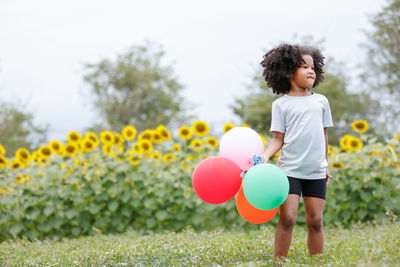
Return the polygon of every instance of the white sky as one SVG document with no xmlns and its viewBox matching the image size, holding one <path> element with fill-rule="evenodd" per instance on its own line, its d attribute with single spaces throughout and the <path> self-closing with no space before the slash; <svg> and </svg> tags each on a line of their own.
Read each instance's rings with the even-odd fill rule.
<svg viewBox="0 0 400 267">
<path fill-rule="evenodd" d="M 317 40 L 325 39 L 325 54 L 345 63 L 347 73 L 354 78 L 365 52 L 358 46 L 367 39 L 361 31 L 371 29 L 368 16 L 377 12 L 385 5 L 385 0 L 302 0 L 282 0 L 276 1 L 262 0 L 205 0 L 201 1 L 167 0 L 126 1 L 120 0 L 68 0 L 0 0 L 0 99 L 24 104 L 25 110 L 33 112 L 37 123 L 50 125 L 49 139 L 63 139 L 70 130 L 82 131 L 96 120 L 96 113 L 91 110 L 88 98 L 81 93 L 86 86 L 83 81 L 83 63 L 95 63 L 106 57 L 112 59 L 132 46 L 142 44 L 147 39 L 162 45 L 167 52 L 166 62 L 172 63 L 178 79 L 185 87 L 184 95 L 187 101 L 198 104 L 192 111 L 200 118 L 210 123 L 212 127 L 221 127 L 223 123 L 237 120 L 228 106 L 238 97 L 245 96 L 248 83 L 267 49 L 283 41 L 290 42 L 295 33 L 300 36 L 311 35 Z M 352 87 L 357 86 L 353 79 Z"/>
</svg>

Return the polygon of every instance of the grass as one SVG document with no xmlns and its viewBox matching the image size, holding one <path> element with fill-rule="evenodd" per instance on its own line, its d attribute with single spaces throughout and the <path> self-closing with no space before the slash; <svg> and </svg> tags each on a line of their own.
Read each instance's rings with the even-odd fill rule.
<svg viewBox="0 0 400 267">
<path fill-rule="evenodd" d="M 251 232 L 217 230 L 198 233 L 189 228 L 179 233 L 171 233 L 140 235 L 134 232 L 118 235 L 103 235 L 99 232 L 94 236 L 56 241 L 51 240 L 37 241 L 30 241 L 22 239 L 6 241 L 0 244 L 0 266 L 132 266 L 155 266 L 220 265 L 265 266 L 273 265 L 277 261 L 273 256 L 273 243 L 275 227 L 267 226 Z M 400 262 L 400 222 L 383 224 L 356 224 L 350 229 L 346 229 L 334 227 L 325 227 L 325 249 L 323 255 L 312 260 L 309 258 L 306 243 L 306 231 L 299 227 L 295 228 L 293 238 L 288 257 L 285 261 L 285 266 L 313 265 L 362 266 L 397 266 Z"/>
</svg>

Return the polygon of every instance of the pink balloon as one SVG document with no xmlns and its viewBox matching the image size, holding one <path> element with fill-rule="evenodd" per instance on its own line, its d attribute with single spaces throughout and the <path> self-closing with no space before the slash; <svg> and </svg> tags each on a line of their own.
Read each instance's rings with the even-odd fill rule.
<svg viewBox="0 0 400 267">
<path fill-rule="evenodd" d="M 252 161 L 253 155 L 262 155 L 264 151 L 264 145 L 261 138 L 258 133 L 250 128 L 246 127 L 235 127 L 230 130 L 224 134 L 220 142 L 220 146 L 219 148 L 221 157 L 229 158 L 239 166 L 242 170 L 249 169 L 253 166 Z"/>
<path fill-rule="evenodd" d="M 192 176 L 192 184 L 195 191 L 199 198 L 208 203 L 213 204 L 220 204 L 226 202 L 234 197 L 240 188 L 242 181 L 240 175 L 242 171 L 234 162 L 226 158 L 218 157 L 209 157 L 198 164 L 195 169 Z"/>
</svg>

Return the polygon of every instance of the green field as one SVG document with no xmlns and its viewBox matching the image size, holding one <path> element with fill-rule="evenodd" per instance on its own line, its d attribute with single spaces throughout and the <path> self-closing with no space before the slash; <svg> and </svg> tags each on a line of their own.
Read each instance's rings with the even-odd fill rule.
<svg viewBox="0 0 400 267">
<path fill-rule="evenodd" d="M 5 241 L 0 244 L 0 266 L 7 266 L 126 266 L 205 265 L 230 265 L 259 266 L 272 265 L 277 261 L 273 256 L 273 240 L 275 228 L 267 225 L 262 227 L 257 231 L 244 232 L 239 230 L 231 231 L 217 230 L 198 233 L 189 228 L 179 233 L 168 232 L 161 234 L 149 233 L 144 235 L 133 232 L 117 235 L 103 235 L 98 230 L 95 236 L 72 239 L 36 241 L 21 240 Z M 308 255 L 306 243 L 306 231 L 300 227 L 295 227 L 293 240 L 285 266 L 313 265 L 362 266 L 397 266 L 400 262 L 400 223 L 396 222 L 376 225 L 358 224 L 349 229 L 325 227 L 325 251 L 321 257 L 310 259 Z"/>
</svg>

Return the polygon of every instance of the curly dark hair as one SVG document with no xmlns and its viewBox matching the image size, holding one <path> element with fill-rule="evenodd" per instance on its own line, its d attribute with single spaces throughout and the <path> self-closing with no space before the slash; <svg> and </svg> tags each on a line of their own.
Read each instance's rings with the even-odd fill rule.
<svg viewBox="0 0 400 267">
<path fill-rule="evenodd" d="M 263 56 L 263 60 L 260 64 L 264 67 L 263 75 L 268 86 L 272 88 L 273 93 L 280 94 L 288 93 L 290 89 L 290 82 L 297 68 L 301 67 L 304 62 L 302 55 L 309 55 L 313 58 L 314 64 L 314 69 L 316 76 L 313 87 L 315 87 L 324 80 L 323 70 L 324 64 L 324 58 L 319 49 L 312 47 L 286 44 L 282 44 L 268 52 Z"/>
</svg>

